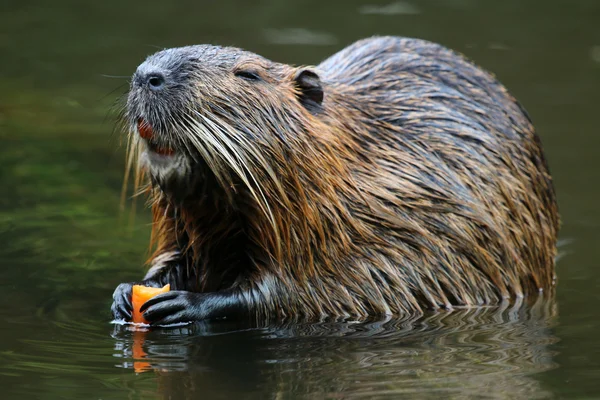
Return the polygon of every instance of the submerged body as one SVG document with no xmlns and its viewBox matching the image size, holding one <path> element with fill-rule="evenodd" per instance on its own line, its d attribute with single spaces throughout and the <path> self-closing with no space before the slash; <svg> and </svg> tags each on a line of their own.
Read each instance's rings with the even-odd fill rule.
<svg viewBox="0 0 600 400">
<path fill-rule="evenodd" d="M 196 46 L 166 50 L 149 57 L 134 74 L 126 114 L 134 129 L 132 143 L 150 180 L 148 191 L 152 201 L 154 251 L 144 285 L 160 287 L 170 282 L 173 291 L 146 302 L 144 318 L 156 324 L 242 315 L 263 318 L 294 318 L 353 317 L 415 314 L 427 309 L 491 305 L 547 290 L 554 285 L 554 256 L 559 220 L 553 187 L 538 137 L 524 110 L 497 80 L 456 53 L 434 43 L 414 39 L 383 37 L 359 41 L 312 68 L 293 68 L 238 49 L 209 46 Z M 132 284 L 121 284 L 114 293 L 113 315 L 117 318 L 128 318 L 132 310 L 129 299 Z"/>
</svg>

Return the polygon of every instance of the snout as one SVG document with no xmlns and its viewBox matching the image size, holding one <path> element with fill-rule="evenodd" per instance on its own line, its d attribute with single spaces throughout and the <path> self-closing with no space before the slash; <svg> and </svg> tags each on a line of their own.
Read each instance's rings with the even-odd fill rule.
<svg viewBox="0 0 600 400">
<path fill-rule="evenodd" d="M 137 124 L 138 132 L 143 139 L 159 141 L 167 139 L 169 129 L 168 123 L 172 118 L 172 111 L 181 107 L 180 100 L 180 93 L 182 85 L 178 85 L 178 76 L 171 66 L 159 57 L 151 56 L 137 68 L 132 78 L 127 104 L 128 116 L 132 124 Z"/>
<path fill-rule="evenodd" d="M 195 109 L 194 95 L 192 91 L 194 85 L 191 81 L 197 69 L 192 61 L 198 52 L 188 48 L 169 49 L 158 52 L 150 56 L 138 66 L 132 77 L 127 103 L 127 116 L 130 123 L 151 152 L 161 155 L 171 155 L 180 151 L 178 144 L 182 139 L 182 127 L 187 122 L 181 117 L 189 110 Z"/>
<path fill-rule="evenodd" d="M 166 156 L 172 155 L 175 151 L 171 143 L 174 130 L 169 122 L 172 118 L 172 107 L 177 107 L 176 101 L 177 96 L 173 94 L 173 77 L 169 70 L 147 61 L 138 67 L 132 79 L 130 92 L 128 98 L 128 114 L 132 123 L 137 128 L 137 132 L 147 145 L 148 150 L 159 155 Z"/>
<path fill-rule="evenodd" d="M 139 88 L 146 89 L 157 92 L 163 91 L 167 86 L 167 73 L 160 68 L 149 66 L 144 64 L 140 65 L 136 71 L 133 78 L 133 85 Z"/>
</svg>

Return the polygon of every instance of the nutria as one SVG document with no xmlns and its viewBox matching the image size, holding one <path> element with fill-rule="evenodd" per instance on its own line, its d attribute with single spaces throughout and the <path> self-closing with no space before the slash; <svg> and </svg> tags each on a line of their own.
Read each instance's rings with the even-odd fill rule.
<svg viewBox="0 0 600 400">
<path fill-rule="evenodd" d="M 428 309 L 495 305 L 553 288 L 555 247 L 559 221 L 554 189 L 539 139 L 525 111 L 495 78 L 452 50 L 426 41 L 391 36 L 360 40 L 314 67 L 291 67 L 236 48 L 202 45 L 163 50 L 147 58 L 133 75 L 124 118 L 131 126 L 131 163 L 138 154 L 141 174 L 146 173 L 153 216 L 152 239 L 155 250 L 143 283 L 152 287 L 170 283 L 173 290 L 144 303 L 145 318 L 155 324 L 241 316 L 272 319 L 362 318 L 374 315 L 416 315 Z M 115 319 L 131 317 L 131 282 L 117 287 L 112 309 Z"/>
</svg>

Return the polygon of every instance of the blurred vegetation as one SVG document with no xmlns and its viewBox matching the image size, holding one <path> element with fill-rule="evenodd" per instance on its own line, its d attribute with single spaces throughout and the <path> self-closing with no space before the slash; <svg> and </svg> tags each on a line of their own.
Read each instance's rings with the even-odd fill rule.
<svg viewBox="0 0 600 400">
<path fill-rule="evenodd" d="M 199 43 L 215 43 L 240 46 L 276 60 L 290 63 L 315 64 L 356 39 L 379 33 L 426 38 L 457 49 L 495 73 L 527 108 L 541 134 L 558 192 L 563 223 L 562 236 L 570 243 L 558 266 L 560 324 L 551 328 L 561 341 L 551 346 L 560 353 L 545 353 L 545 336 L 540 333 L 540 365 L 561 367 L 541 373 L 526 366 L 514 373 L 522 377 L 532 373 L 558 397 L 592 395 L 600 368 L 599 315 L 597 304 L 600 215 L 597 202 L 600 177 L 596 153 L 600 145 L 596 117 L 600 104 L 600 31 L 598 27 L 600 4 L 597 0 L 478 1 L 474 0 L 366 1 L 269 0 L 261 2 L 232 0 L 212 1 L 81 2 L 73 0 L 47 1 L 4 0 L 0 6 L 0 182 L 0 295 L 3 326 L 0 335 L 0 368 L 0 385 L 16 398 L 110 397 L 156 397 L 154 375 L 138 376 L 114 366 L 122 364 L 123 340 L 109 337 L 111 293 L 119 282 L 139 279 L 147 250 L 149 215 L 138 198 L 134 224 L 129 224 L 130 208 L 120 210 L 121 185 L 125 167 L 121 132 L 114 132 L 117 100 L 127 91 L 127 79 L 145 56 L 160 48 Z M 251 356 L 248 348 L 237 349 L 235 339 L 218 343 L 208 365 L 233 376 L 238 372 L 231 368 L 242 355 L 248 373 L 282 376 L 285 388 L 302 387 L 302 373 L 312 376 L 317 386 L 330 369 L 330 359 L 347 355 L 329 382 L 338 393 L 327 393 L 333 398 L 343 396 L 344 385 L 357 385 L 366 373 L 386 390 L 390 373 L 398 373 L 397 358 L 388 364 L 392 370 L 373 368 L 380 358 L 404 348 L 405 343 L 376 342 L 340 350 L 345 343 L 316 348 L 311 357 L 323 357 L 321 364 L 301 361 L 305 343 L 283 341 Z M 417 370 L 402 383 L 420 390 L 420 377 L 437 377 L 437 365 L 454 366 L 454 347 L 444 344 L 423 353 L 429 336 L 418 336 L 415 348 L 407 347 L 405 355 L 426 371 Z M 495 349 L 504 348 L 505 338 L 486 330 L 488 320 L 477 327 L 490 335 L 474 336 L 463 345 L 463 367 L 477 369 L 485 359 L 494 365 Z M 449 380 L 460 389 L 465 369 L 450 369 L 428 388 L 447 388 Z M 187 339 L 180 339 L 179 351 L 193 351 Z M 216 383 L 213 395 L 221 391 L 219 375 L 207 375 Z M 285 370 L 290 356 L 297 356 L 295 370 Z M 510 370 L 511 364 L 501 365 L 499 374 Z M 514 338 L 516 355 L 522 342 Z"/>
<path fill-rule="evenodd" d="M 13 89 L 10 103 L 0 102 L 0 117 L 3 144 L 0 148 L 0 181 L 5 189 L 0 199 L 0 240 L 10 245 L 0 248 L 0 259 L 5 266 L 12 264 L 22 266 L 14 269 L 5 268 L 5 285 L 24 281 L 36 291 L 15 291 L 16 296 L 22 295 L 21 304 L 32 302 L 39 306 L 60 298 L 76 301 L 84 291 L 94 288 L 105 297 L 123 277 L 140 275 L 148 234 L 146 213 L 139 213 L 134 224 L 129 224 L 131 210 L 120 210 L 120 192 L 124 172 L 123 149 L 119 145 L 120 132 L 110 135 L 115 123 L 109 100 L 99 101 L 95 107 L 83 107 L 78 97 L 85 97 L 84 88 L 71 88 L 63 93 L 53 94 L 30 90 L 17 90 L 18 83 L 1 81 L 0 86 L 8 90 Z M 88 305 L 98 307 L 97 303 L 92 302 Z"/>
</svg>

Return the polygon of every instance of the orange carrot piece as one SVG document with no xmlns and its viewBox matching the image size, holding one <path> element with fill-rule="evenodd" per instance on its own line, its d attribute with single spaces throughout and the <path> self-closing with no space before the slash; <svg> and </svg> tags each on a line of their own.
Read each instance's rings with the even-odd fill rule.
<svg viewBox="0 0 600 400">
<path fill-rule="evenodd" d="M 170 283 L 161 288 L 148 287 L 140 285 L 134 285 L 132 289 L 133 320 L 134 323 L 148 323 L 143 317 L 143 315 L 140 311 L 140 307 L 148 300 L 156 296 L 156 295 L 170 291 Z"/>
</svg>

